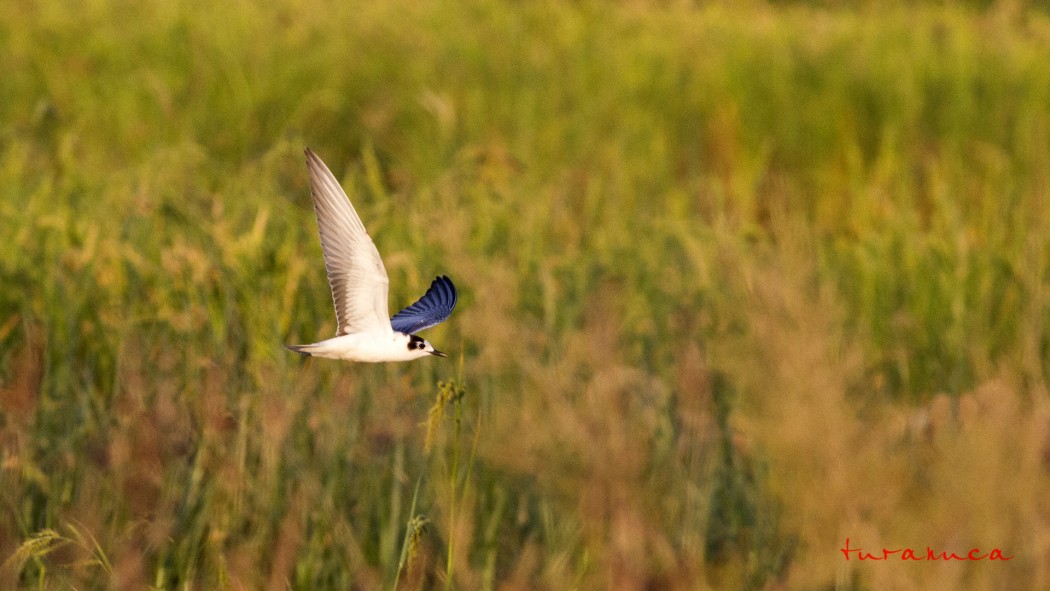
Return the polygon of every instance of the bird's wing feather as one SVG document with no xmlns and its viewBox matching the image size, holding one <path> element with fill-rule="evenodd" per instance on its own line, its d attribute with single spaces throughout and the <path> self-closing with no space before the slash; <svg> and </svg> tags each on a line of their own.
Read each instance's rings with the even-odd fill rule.
<svg viewBox="0 0 1050 591">
<path fill-rule="evenodd" d="M 449 278 L 445 276 L 438 276 L 425 294 L 416 302 L 397 313 L 391 320 L 393 330 L 408 334 L 414 333 L 441 323 L 448 318 L 457 302 L 457 295 L 455 287 Z"/>
<path fill-rule="evenodd" d="M 309 148 L 305 152 L 310 178 L 313 201 L 329 284 L 332 292 L 338 327 L 337 336 L 360 332 L 392 329 L 387 319 L 389 279 L 379 253 L 344 191 L 326 165 Z"/>
</svg>

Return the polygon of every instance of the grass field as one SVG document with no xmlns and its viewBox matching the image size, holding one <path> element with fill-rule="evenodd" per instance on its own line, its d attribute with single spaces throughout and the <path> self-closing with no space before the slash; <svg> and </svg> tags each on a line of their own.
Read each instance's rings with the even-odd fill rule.
<svg viewBox="0 0 1050 591">
<path fill-rule="evenodd" d="M 275 3 L 93 0 L 79 6 L 15 0 L 0 8 L 0 589 L 1047 589 L 1050 578 L 1050 16 L 1021 1 L 985 8 L 918 4 L 825 8 L 796 3 L 693 7 L 685 3 L 283 0 Z M 423 335 L 451 358 L 378 366 L 300 359 L 280 345 L 328 338 L 335 328 L 301 152 L 309 145 L 342 181 L 384 257 L 391 280 L 391 307 L 408 304 L 443 272 L 461 289 L 452 319 Z M 1001 553 L 1011 560 L 862 560 L 849 549 Z"/>
</svg>

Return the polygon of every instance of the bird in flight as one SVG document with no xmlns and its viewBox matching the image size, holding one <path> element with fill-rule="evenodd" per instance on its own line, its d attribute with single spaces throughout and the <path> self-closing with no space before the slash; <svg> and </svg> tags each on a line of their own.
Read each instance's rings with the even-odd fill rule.
<svg viewBox="0 0 1050 591">
<path fill-rule="evenodd" d="M 457 301 L 456 288 L 448 277 L 439 275 L 419 300 L 388 319 L 388 275 L 379 253 L 343 189 L 328 168 L 316 154 L 307 147 L 305 154 L 310 177 L 311 190 L 328 280 L 334 301 L 337 323 L 336 337 L 312 344 L 284 346 L 303 355 L 362 362 L 408 361 L 432 355 L 448 357 L 415 333 L 441 323 L 449 317 Z"/>
</svg>

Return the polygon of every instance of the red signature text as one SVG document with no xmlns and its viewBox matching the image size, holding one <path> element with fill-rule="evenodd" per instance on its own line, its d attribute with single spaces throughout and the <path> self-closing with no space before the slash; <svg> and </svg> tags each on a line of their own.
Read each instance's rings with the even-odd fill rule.
<svg viewBox="0 0 1050 591">
<path fill-rule="evenodd" d="M 974 548 L 964 555 L 943 551 L 936 554 L 933 549 L 926 547 L 925 552 L 909 548 L 891 549 L 882 548 L 875 552 L 868 552 L 860 548 L 851 548 L 849 539 L 847 537 L 845 547 L 840 549 L 846 560 L 851 560 L 851 553 L 856 560 L 872 560 L 879 561 L 892 559 L 904 561 L 947 560 L 973 561 L 986 560 L 997 560 L 1006 561 L 1011 560 L 1015 556 L 1004 556 L 1003 551 L 995 547 L 989 552 L 983 554 L 980 548 Z"/>
</svg>

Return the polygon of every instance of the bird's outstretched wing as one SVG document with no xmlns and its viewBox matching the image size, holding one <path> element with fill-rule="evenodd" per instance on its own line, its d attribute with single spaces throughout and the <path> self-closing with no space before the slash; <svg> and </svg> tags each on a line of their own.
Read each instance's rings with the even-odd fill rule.
<svg viewBox="0 0 1050 591">
<path fill-rule="evenodd" d="M 449 317 L 457 301 L 457 295 L 455 287 L 449 278 L 445 276 L 438 276 L 425 294 L 417 301 L 394 315 L 390 322 L 394 330 L 402 333 L 411 334 L 441 323 Z"/>
<path fill-rule="evenodd" d="M 305 152 L 310 179 L 314 206 L 329 284 L 332 292 L 338 325 L 337 336 L 360 332 L 391 330 L 391 326 L 387 319 L 389 279 L 379 253 L 344 191 L 328 168 L 308 147 Z"/>
</svg>

